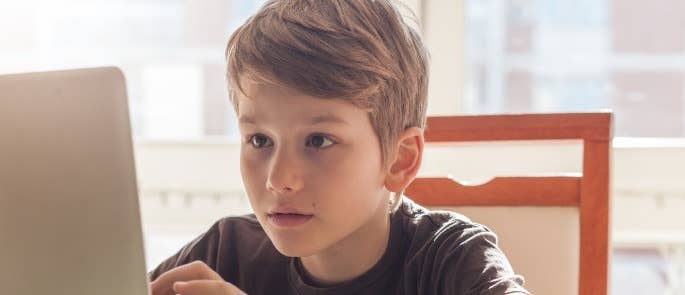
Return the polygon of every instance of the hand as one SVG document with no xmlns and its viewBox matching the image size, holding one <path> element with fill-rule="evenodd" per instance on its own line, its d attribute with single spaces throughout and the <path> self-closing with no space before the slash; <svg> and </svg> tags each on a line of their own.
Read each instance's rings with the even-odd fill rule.
<svg viewBox="0 0 685 295">
<path fill-rule="evenodd" d="M 185 295 L 247 295 L 235 286 L 223 280 L 220 275 L 215 272 L 202 261 L 195 261 L 191 263 L 177 267 L 161 275 L 149 285 L 153 295 L 174 295 L 176 294 Z"/>
</svg>

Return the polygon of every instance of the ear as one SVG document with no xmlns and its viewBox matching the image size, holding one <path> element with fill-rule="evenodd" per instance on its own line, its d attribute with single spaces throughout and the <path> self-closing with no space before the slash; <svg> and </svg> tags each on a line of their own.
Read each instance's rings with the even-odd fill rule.
<svg viewBox="0 0 685 295">
<path fill-rule="evenodd" d="M 401 134 L 391 155 L 395 155 L 393 161 L 389 164 L 389 168 L 384 183 L 385 187 L 390 191 L 395 192 L 401 192 L 413 181 L 420 167 L 421 163 L 424 144 L 423 129 L 416 127 L 410 127 Z"/>
</svg>

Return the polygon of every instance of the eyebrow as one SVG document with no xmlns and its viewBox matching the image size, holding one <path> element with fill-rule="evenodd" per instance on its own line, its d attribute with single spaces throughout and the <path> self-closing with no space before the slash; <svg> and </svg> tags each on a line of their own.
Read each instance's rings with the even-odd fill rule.
<svg viewBox="0 0 685 295">
<path fill-rule="evenodd" d="M 311 117 L 309 121 L 310 124 L 316 124 L 328 122 L 344 124 L 349 125 L 349 123 L 343 119 L 331 114 L 325 114 L 323 115 L 319 115 Z M 241 116 L 239 119 L 239 123 L 248 124 L 256 124 L 256 120 L 253 117 L 249 116 Z"/>
</svg>

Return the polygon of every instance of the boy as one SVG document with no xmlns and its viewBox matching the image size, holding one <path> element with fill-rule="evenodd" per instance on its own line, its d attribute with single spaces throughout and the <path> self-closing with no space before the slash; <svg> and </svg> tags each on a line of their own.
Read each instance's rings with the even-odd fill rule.
<svg viewBox="0 0 685 295">
<path fill-rule="evenodd" d="M 529 294 L 523 287 L 523 278 L 515 274 L 496 244 L 496 236 L 485 227 L 455 213 L 426 210 L 401 194 L 415 177 L 421 163 L 426 112 L 427 82 L 427 54 L 417 33 L 405 24 L 397 9 L 387 0 L 271 0 L 230 37 L 226 50 L 231 101 L 238 116 L 241 135 L 241 173 L 254 214 L 223 218 L 150 273 L 153 294 L 358 294 Z"/>
</svg>

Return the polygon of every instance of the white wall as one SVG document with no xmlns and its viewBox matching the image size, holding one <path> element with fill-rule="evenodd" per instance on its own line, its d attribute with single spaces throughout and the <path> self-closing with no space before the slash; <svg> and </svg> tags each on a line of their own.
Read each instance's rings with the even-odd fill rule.
<svg viewBox="0 0 685 295">
<path fill-rule="evenodd" d="M 204 226 L 223 215 L 247 213 L 251 209 L 246 201 L 239 169 L 239 145 L 222 141 L 168 142 L 138 140 L 135 145 L 136 162 L 143 207 L 145 224 L 167 227 L 184 227 Z M 613 229 L 620 235 L 621 231 L 653 229 L 685 231 L 685 220 L 680 212 L 685 212 L 685 146 L 685 141 L 669 140 L 675 144 L 663 147 L 640 147 L 640 139 L 627 144 L 617 140 L 612 152 L 613 194 Z M 453 149 L 426 148 L 420 175 L 440 175 L 453 174 L 456 178 L 475 181 L 486 180 L 489 176 L 528 173 L 579 173 L 581 169 L 581 146 L 574 142 L 557 143 L 546 142 L 539 146 L 526 143 L 501 143 L 478 146 L 463 146 Z M 165 206 L 162 198 L 168 199 Z"/>
</svg>

